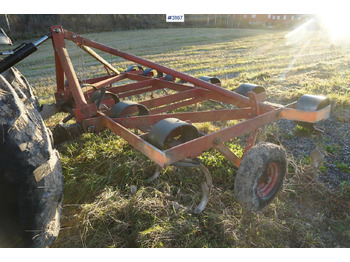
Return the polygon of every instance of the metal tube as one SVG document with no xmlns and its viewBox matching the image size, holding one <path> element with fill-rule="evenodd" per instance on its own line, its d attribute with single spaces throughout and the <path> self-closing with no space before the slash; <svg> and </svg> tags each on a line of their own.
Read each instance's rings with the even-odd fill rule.
<svg viewBox="0 0 350 262">
<path fill-rule="evenodd" d="M 248 98 L 245 97 L 225 89 L 199 79 L 188 75 L 160 65 L 149 61 L 139 57 L 126 53 L 110 47 L 105 46 L 96 42 L 90 40 L 84 39 L 84 44 L 101 50 L 102 51 L 119 56 L 127 60 L 129 60 L 154 69 L 173 76 L 193 84 L 204 88 L 218 93 L 236 100 L 239 106 L 249 106 L 250 102 Z"/>
<path fill-rule="evenodd" d="M 126 128 L 116 122 L 111 118 L 101 112 L 98 113 L 102 116 L 102 125 L 110 130 L 116 134 L 120 136 L 133 146 L 133 147 L 141 152 L 151 159 L 160 166 L 163 167 L 169 162 L 164 152 L 155 147 L 138 136 L 131 132 Z"/>
<path fill-rule="evenodd" d="M 0 55 L 12 55 L 14 53 L 13 50 L 8 50 L 10 51 L 5 51 L 0 53 Z"/>
<path fill-rule="evenodd" d="M 69 40 L 73 41 L 75 43 L 79 46 L 83 45 L 95 48 L 110 54 L 115 55 L 134 62 L 147 67 L 154 69 L 158 71 L 178 78 L 195 85 L 212 91 L 221 97 L 226 97 L 226 99 L 231 100 L 230 104 L 231 103 L 239 107 L 247 107 L 251 106 L 250 100 L 246 97 L 220 87 L 216 85 L 210 83 L 188 75 L 160 65 L 136 56 L 123 52 L 119 51 L 119 50 L 99 43 L 82 37 L 69 31 L 64 30 L 64 37 Z M 259 109 L 260 107 L 262 112 L 267 112 L 275 109 L 273 107 L 258 101 Z"/>
<path fill-rule="evenodd" d="M 95 52 L 93 50 L 86 46 L 82 45 L 81 48 L 93 57 L 98 61 L 104 65 L 116 74 L 118 75 L 121 73 L 116 69 L 109 63 L 100 56 Z"/>
<path fill-rule="evenodd" d="M 278 116 L 282 109 L 277 109 L 244 121 L 216 132 L 198 138 L 185 143 L 178 146 L 173 147 L 164 151 L 166 158 L 169 162 L 165 164 L 170 164 L 181 160 L 187 157 L 191 158 L 195 157 L 199 155 L 204 151 L 221 143 L 245 133 L 249 132 L 255 129 L 260 126 L 274 121 L 278 119 Z"/>
<path fill-rule="evenodd" d="M 53 33 L 52 38 L 54 49 L 59 59 L 58 61 L 68 81 L 70 89 L 72 93 L 74 100 L 76 104 L 76 109 L 80 109 L 86 106 L 87 102 L 81 89 L 80 84 L 75 72 L 67 50 L 65 46 L 64 37 L 62 33 L 62 28 L 58 26 L 52 26 L 51 29 Z M 38 41 L 38 44 L 42 43 L 42 41 Z"/>
<path fill-rule="evenodd" d="M 110 54 L 115 55 L 134 62 L 147 67 L 152 68 L 156 70 L 172 76 L 178 78 L 195 85 L 218 93 L 224 96 L 235 99 L 237 106 L 244 106 L 242 107 L 250 106 L 250 102 L 248 98 L 225 89 L 215 85 L 196 78 L 161 65 L 152 62 L 144 59 L 140 57 L 135 56 L 104 45 L 99 43 L 79 36 L 69 31 L 65 30 L 64 33 L 66 38 L 74 42 L 81 47 L 83 45 L 95 48 Z"/>
<path fill-rule="evenodd" d="M 34 43 L 34 44 L 36 47 L 40 45 L 50 38 L 51 38 L 51 33 L 50 33 L 46 35 L 35 42 Z"/>
</svg>

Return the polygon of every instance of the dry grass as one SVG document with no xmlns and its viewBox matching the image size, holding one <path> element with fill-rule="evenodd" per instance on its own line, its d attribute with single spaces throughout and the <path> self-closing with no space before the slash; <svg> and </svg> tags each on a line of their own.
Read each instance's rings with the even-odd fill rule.
<svg viewBox="0 0 350 262">
<path fill-rule="evenodd" d="M 71 177 L 66 174 L 66 192 L 81 196 L 80 201 L 74 201 L 75 197 L 67 195 L 62 228 L 55 247 L 348 247 L 350 238 L 348 204 L 337 192 L 333 192 L 325 185 L 318 180 L 318 171 L 290 157 L 289 174 L 285 182 L 285 187 L 272 204 L 259 215 L 245 211 L 235 200 L 233 189 L 235 169 L 225 160 L 221 160 L 219 155 L 209 153 L 202 156 L 213 176 L 214 186 L 207 208 L 198 216 L 193 213 L 194 206 L 199 203 L 201 195 L 200 184 L 205 178 L 197 168 L 167 168 L 159 179 L 150 184 L 145 181 L 152 173 L 155 167 L 148 159 L 128 146 L 116 153 L 114 148 L 108 143 L 116 143 L 123 140 L 117 138 L 111 139 L 107 130 L 102 136 L 84 135 L 82 144 L 71 153 L 68 160 L 63 152 L 63 161 L 69 161 L 76 168 L 74 178 L 80 181 L 72 181 Z M 88 154 L 87 149 L 92 148 L 91 141 L 97 144 L 102 144 L 101 151 L 97 151 L 95 160 L 77 163 Z M 118 166 L 111 177 L 95 163 L 109 167 L 110 161 Z M 120 165 L 125 162 L 132 170 L 127 170 Z M 136 186 L 137 191 L 132 193 L 131 188 Z M 61 152 L 67 151 L 61 148 Z M 87 189 L 87 194 L 83 193 Z"/>
</svg>

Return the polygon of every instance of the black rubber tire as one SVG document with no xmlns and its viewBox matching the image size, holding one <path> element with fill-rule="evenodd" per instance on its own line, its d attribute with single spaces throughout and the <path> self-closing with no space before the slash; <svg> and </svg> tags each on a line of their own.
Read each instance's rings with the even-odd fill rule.
<svg viewBox="0 0 350 262">
<path fill-rule="evenodd" d="M 46 127 L 39 113 L 40 107 L 31 87 L 21 73 L 16 68 L 11 68 L 0 75 L 0 181 L 0 247 L 46 247 L 51 245 L 59 234 L 63 194 L 63 184 L 62 169 L 59 154 L 52 147 L 50 132 Z"/>
<path fill-rule="evenodd" d="M 271 143 L 263 142 L 253 147 L 246 153 L 241 162 L 236 176 L 234 190 L 237 201 L 246 209 L 253 212 L 259 212 L 269 205 L 273 200 L 282 187 L 287 170 L 287 159 L 285 150 L 280 146 Z"/>
</svg>

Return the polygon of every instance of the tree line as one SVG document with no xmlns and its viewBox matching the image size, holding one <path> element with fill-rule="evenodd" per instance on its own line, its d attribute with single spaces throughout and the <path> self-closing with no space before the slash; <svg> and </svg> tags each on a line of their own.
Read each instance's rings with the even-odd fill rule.
<svg viewBox="0 0 350 262">
<path fill-rule="evenodd" d="M 56 24 L 61 25 L 68 30 L 80 33 L 86 33 L 107 31 L 141 29 L 160 28 L 185 27 L 222 27 L 226 28 L 243 27 L 248 27 L 250 26 L 239 22 L 239 15 L 231 14 L 210 15 L 190 14 L 185 14 L 185 22 L 181 23 L 170 23 L 166 22 L 166 14 L 7 14 L 0 14 L 0 25 L 14 40 L 40 36 L 45 32 L 47 32 L 49 27 Z"/>
</svg>

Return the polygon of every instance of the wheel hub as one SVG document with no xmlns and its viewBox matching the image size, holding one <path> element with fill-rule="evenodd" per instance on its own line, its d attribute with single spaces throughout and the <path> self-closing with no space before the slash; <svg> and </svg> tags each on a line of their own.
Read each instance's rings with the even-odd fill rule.
<svg viewBox="0 0 350 262">
<path fill-rule="evenodd" d="M 266 170 L 259 180 L 258 183 L 257 195 L 260 197 L 266 197 L 272 190 L 276 184 L 279 172 L 277 163 L 276 163 L 273 162 L 268 165 Z"/>
</svg>

